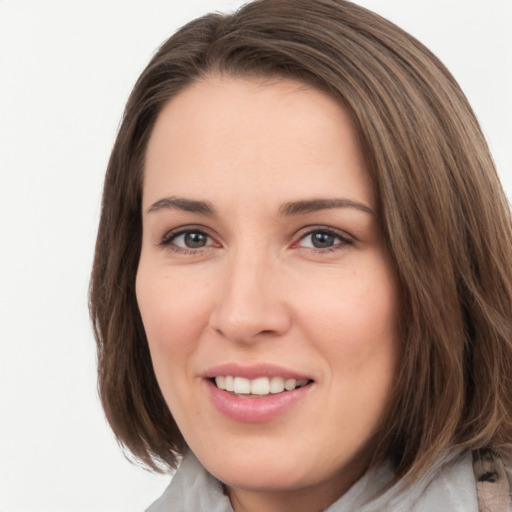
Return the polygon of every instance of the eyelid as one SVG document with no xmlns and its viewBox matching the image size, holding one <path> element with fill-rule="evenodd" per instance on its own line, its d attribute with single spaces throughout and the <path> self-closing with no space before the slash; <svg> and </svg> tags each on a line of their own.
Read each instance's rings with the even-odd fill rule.
<svg viewBox="0 0 512 512">
<path fill-rule="evenodd" d="M 298 234 L 295 241 L 291 246 L 295 248 L 310 250 L 318 252 L 324 252 L 337 249 L 347 245 L 353 245 L 355 238 L 344 231 L 333 227 L 322 225 L 314 225 L 302 228 Z M 327 233 L 338 238 L 341 242 L 330 247 L 326 248 L 302 247 L 299 245 L 302 240 L 315 233 Z"/>
<path fill-rule="evenodd" d="M 217 241 L 215 236 L 211 234 L 210 230 L 200 225 L 184 225 L 172 229 L 166 232 L 157 243 L 157 245 L 177 252 L 188 253 L 195 253 L 213 246 L 219 247 L 223 246 Z M 214 243 L 209 243 L 202 247 L 193 249 L 191 248 L 181 247 L 172 243 L 178 237 L 189 233 L 200 233 L 205 235 Z"/>
<path fill-rule="evenodd" d="M 218 248 L 223 247 L 216 236 L 211 233 L 211 230 L 201 225 L 184 225 L 172 229 L 166 232 L 157 243 L 157 245 L 179 253 L 183 253 L 196 254 L 211 247 Z M 348 245 L 353 245 L 356 239 L 345 231 L 325 225 L 310 225 L 302 228 L 295 236 L 291 248 L 296 248 L 320 253 L 340 249 Z M 339 242 L 330 247 L 322 248 L 309 247 L 301 246 L 301 241 L 315 233 L 327 233 L 339 239 Z M 204 246 L 197 248 L 192 248 L 182 247 L 172 243 L 179 236 L 194 232 L 203 234 L 209 238 L 211 242 Z"/>
</svg>

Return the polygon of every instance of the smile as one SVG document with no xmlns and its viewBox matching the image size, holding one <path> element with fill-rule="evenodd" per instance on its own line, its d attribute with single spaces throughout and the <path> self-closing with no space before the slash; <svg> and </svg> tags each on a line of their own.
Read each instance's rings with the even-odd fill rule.
<svg viewBox="0 0 512 512">
<path fill-rule="evenodd" d="M 217 376 L 214 380 L 216 385 L 219 389 L 234 393 L 235 395 L 250 396 L 263 396 L 271 394 L 277 394 L 294 390 L 308 384 L 310 380 L 306 379 L 299 380 L 292 378 L 286 378 L 278 376 L 270 377 L 260 377 L 253 379 L 237 376 L 225 375 L 227 376 Z"/>
<path fill-rule="evenodd" d="M 207 394 L 215 408 L 225 417 L 235 422 L 250 423 L 259 423 L 272 421 L 285 415 L 299 407 L 316 388 L 315 381 L 298 375 L 293 377 L 289 376 L 285 377 L 279 375 L 267 376 L 254 376 L 243 377 L 234 372 L 227 372 L 223 376 L 220 371 L 216 376 L 211 376 L 203 380 L 206 385 Z"/>
</svg>

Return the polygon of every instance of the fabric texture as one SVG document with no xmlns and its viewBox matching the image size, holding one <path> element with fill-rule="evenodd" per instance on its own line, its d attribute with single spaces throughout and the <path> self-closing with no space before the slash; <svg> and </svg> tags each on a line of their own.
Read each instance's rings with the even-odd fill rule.
<svg viewBox="0 0 512 512">
<path fill-rule="evenodd" d="M 437 512 L 441 511 L 460 512 L 512 512 L 510 501 L 510 484 L 508 476 L 500 459 L 492 454 L 476 457 L 467 452 L 450 463 L 441 465 L 429 476 L 412 486 L 394 485 L 382 494 L 381 490 L 393 479 L 393 471 L 391 465 L 386 463 L 374 471 L 367 473 L 357 482 L 337 501 L 324 512 Z M 222 483 L 209 474 L 190 451 L 185 456 L 170 484 L 161 497 L 148 508 L 145 512 L 233 512 L 228 496 L 224 493 Z"/>
<path fill-rule="evenodd" d="M 497 454 L 491 451 L 488 451 L 483 453 L 473 454 L 473 465 L 476 482 L 478 499 L 479 512 L 508 512 L 512 511 L 512 476 L 510 472 L 506 470 L 503 463 Z"/>
</svg>

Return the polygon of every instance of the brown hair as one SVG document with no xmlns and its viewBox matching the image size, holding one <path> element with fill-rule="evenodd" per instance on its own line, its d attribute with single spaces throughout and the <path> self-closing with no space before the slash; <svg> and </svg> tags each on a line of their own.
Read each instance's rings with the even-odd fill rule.
<svg viewBox="0 0 512 512">
<path fill-rule="evenodd" d="M 153 468 L 173 466 L 186 445 L 158 388 L 135 296 L 135 281 L 141 245 L 141 198 L 145 151 L 154 123 L 164 104 L 194 82 L 212 74 L 285 77 L 303 81 L 329 93 L 351 113 L 358 128 L 369 171 L 379 200 L 379 218 L 401 285 L 403 359 L 390 412 L 382 426 L 373 465 L 390 456 L 397 462 L 397 477 L 420 477 L 443 453 L 491 448 L 509 458 L 512 447 L 512 225 L 508 206 L 478 122 L 457 83 L 436 57 L 407 33 L 373 13 L 344 0 L 256 0 L 231 15 L 211 14 L 189 23 L 163 44 L 138 80 L 129 99 L 107 171 L 90 293 L 90 307 L 99 354 L 99 387 L 104 409 L 117 438 L 134 456 Z"/>
</svg>

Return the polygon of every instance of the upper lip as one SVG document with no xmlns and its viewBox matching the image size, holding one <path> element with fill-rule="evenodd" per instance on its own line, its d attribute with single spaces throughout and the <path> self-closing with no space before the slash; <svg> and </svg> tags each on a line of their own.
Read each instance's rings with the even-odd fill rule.
<svg viewBox="0 0 512 512">
<path fill-rule="evenodd" d="M 249 379 L 255 379 L 259 377 L 282 377 L 285 379 L 308 380 L 313 380 L 309 375 L 277 365 L 264 363 L 249 365 L 243 365 L 236 363 L 225 363 L 208 368 L 204 373 L 202 377 L 209 379 L 219 376 L 234 376 L 243 377 Z"/>
</svg>

